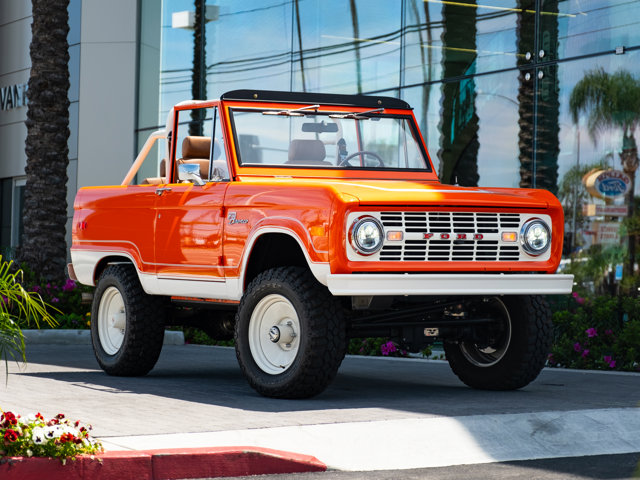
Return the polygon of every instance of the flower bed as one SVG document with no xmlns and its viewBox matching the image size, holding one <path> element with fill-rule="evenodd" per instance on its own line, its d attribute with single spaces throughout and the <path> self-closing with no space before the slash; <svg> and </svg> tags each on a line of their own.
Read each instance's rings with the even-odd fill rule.
<svg viewBox="0 0 640 480">
<path fill-rule="evenodd" d="M 44 457 L 57 458 L 64 464 L 67 459 L 75 459 L 79 454 L 91 455 L 104 451 L 101 443 L 90 437 L 91 426 L 82 425 L 78 420 L 74 422 L 66 418 L 64 414 L 59 414 L 47 421 L 40 413 L 31 414 L 24 418 L 11 412 L 3 412 L 0 416 L 0 458 L 11 457 Z"/>
</svg>

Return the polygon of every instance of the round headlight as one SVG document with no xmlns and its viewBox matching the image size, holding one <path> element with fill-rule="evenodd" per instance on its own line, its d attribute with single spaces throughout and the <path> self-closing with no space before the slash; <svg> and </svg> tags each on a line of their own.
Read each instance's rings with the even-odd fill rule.
<svg viewBox="0 0 640 480">
<path fill-rule="evenodd" d="M 359 253 L 363 255 L 371 255 L 377 252 L 382 247 L 383 239 L 383 227 L 375 217 L 365 216 L 355 220 L 351 227 L 349 232 L 350 242 L 353 248 Z"/>
<path fill-rule="evenodd" d="M 521 240 L 523 248 L 527 254 L 538 256 L 542 254 L 548 250 L 551 242 L 551 233 L 547 224 L 542 219 L 534 218 L 527 221 L 523 226 L 521 232 Z"/>
</svg>

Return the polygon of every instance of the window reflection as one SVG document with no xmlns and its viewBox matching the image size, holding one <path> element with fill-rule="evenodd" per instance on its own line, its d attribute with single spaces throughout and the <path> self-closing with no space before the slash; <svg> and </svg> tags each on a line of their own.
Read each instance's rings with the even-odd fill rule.
<svg viewBox="0 0 640 480">
<path fill-rule="evenodd" d="M 567 254 L 595 256 L 607 255 L 617 257 L 620 263 L 627 251 L 627 264 L 633 261 L 635 242 L 634 236 L 624 239 L 626 217 L 631 218 L 635 213 L 633 196 L 638 160 L 636 144 L 640 134 L 640 69 L 637 65 L 638 52 L 621 55 L 600 56 L 571 62 L 564 62 L 550 68 L 556 68 L 559 87 L 559 170 L 558 195 L 565 210 L 566 227 L 565 250 Z M 630 184 L 626 195 L 609 194 L 601 198 L 588 191 L 585 175 L 594 171 L 621 172 L 628 176 Z M 592 287 L 598 289 L 608 289 L 607 279 L 598 277 Z"/>
<path fill-rule="evenodd" d="M 552 50 L 546 58 L 551 59 L 573 57 L 587 54 L 602 53 L 613 50 L 620 46 L 628 47 L 640 44 L 640 10 L 637 2 L 626 0 L 613 0 L 605 2 L 598 0 L 543 0 L 542 5 L 543 14 L 540 18 L 541 24 L 541 36 L 548 39 L 548 43 L 554 42 L 558 44 L 557 54 Z M 554 22 L 558 25 L 558 34 L 554 35 Z"/>
<path fill-rule="evenodd" d="M 293 77 L 295 90 L 308 91 L 327 91 L 335 93 L 360 93 L 397 87 L 399 83 L 400 69 L 402 2 L 398 0 L 325 0 L 321 2 L 294 0 L 296 28 L 293 65 L 295 70 Z"/>
<path fill-rule="evenodd" d="M 209 98 L 216 98 L 226 91 L 245 88 L 259 88 L 269 90 L 287 90 L 291 89 L 292 7 L 291 2 L 274 0 L 253 0 L 249 2 L 241 2 L 230 0 L 220 0 L 217 2 L 219 13 L 216 20 L 207 23 L 206 40 L 207 48 L 206 52 L 207 94 Z"/>
</svg>

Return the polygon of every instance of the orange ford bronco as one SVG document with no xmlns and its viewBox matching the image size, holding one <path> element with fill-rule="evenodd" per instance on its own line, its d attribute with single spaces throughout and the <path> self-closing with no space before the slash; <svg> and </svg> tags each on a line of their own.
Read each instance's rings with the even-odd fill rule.
<svg viewBox="0 0 640 480">
<path fill-rule="evenodd" d="M 309 397 L 323 391 L 335 376 L 351 337 L 389 337 L 404 349 L 415 353 L 440 339 L 453 372 L 467 385 L 483 389 L 519 389 L 535 379 L 545 363 L 552 335 L 550 312 L 543 294 L 569 294 L 573 276 L 554 274 L 561 258 L 564 215 L 559 201 L 544 189 L 466 188 L 439 183 L 410 106 L 402 100 L 384 97 L 240 90 L 225 93 L 220 100 L 182 102 L 171 109 L 166 128 L 152 133 L 120 186 L 82 188 L 76 196 L 70 271 L 82 284 L 95 285 L 91 325 L 93 345 L 99 364 L 110 375 L 144 375 L 153 368 L 161 350 L 165 325 L 194 325 L 218 339 L 234 338 L 238 363 L 251 386 L 265 396 L 288 398 Z"/>
</svg>

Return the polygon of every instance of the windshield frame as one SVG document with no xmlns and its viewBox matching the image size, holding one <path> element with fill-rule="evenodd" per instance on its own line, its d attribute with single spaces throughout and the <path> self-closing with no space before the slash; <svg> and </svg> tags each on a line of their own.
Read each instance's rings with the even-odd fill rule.
<svg viewBox="0 0 640 480">
<path fill-rule="evenodd" d="M 239 173 L 256 173 L 266 170 L 282 170 L 290 175 L 294 172 L 304 173 L 315 172 L 310 176 L 321 176 L 368 177 L 372 176 L 380 178 L 380 174 L 396 178 L 409 174 L 415 177 L 432 179 L 436 177 L 431 159 L 425 147 L 423 138 L 418 128 L 412 111 L 386 108 L 382 112 L 374 111 L 370 107 L 300 104 L 264 104 L 258 105 L 254 103 L 225 101 L 226 114 L 233 140 L 236 160 Z M 284 164 L 276 164 L 242 163 L 239 140 L 234 116 L 234 112 L 253 112 L 264 115 L 264 112 L 277 112 L 281 115 L 288 116 L 290 111 L 295 116 L 300 113 L 305 113 L 305 118 L 314 115 L 327 118 L 330 114 L 341 115 L 361 115 L 368 118 L 373 118 L 377 117 L 403 120 L 400 124 L 408 127 L 409 133 L 414 140 L 425 165 L 420 168 L 408 168 L 367 166 L 349 167 L 337 165 L 327 166 Z M 304 110 L 309 110 L 308 115 Z"/>
</svg>

